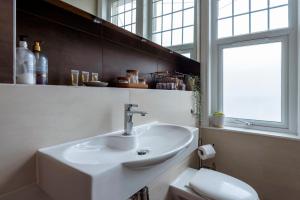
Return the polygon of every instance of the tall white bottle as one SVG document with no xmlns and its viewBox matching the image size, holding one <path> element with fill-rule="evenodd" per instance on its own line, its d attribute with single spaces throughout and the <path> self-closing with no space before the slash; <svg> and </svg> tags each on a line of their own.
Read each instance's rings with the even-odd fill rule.
<svg viewBox="0 0 300 200">
<path fill-rule="evenodd" d="M 36 84 L 36 59 L 34 54 L 28 49 L 28 45 L 26 40 L 26 36 L 20 36 L 19 46 L 16 50 L 16 83 L 19 84 L 28 84 L 32 85 Z"/>
</svg>

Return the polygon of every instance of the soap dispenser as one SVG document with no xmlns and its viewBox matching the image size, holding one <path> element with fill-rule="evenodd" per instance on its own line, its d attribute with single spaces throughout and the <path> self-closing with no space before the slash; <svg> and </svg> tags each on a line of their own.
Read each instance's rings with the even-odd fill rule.
<svg viewBox="0 0 300 200">
<path fill-rule="evenodd" d="M 46 56 L 42 53 L 41 48 L 41 42 L 39 41 L 35 41 L 33 46 L 33 50 L 36 60 L 36 83 L 42 85 L 47 85 L 48 83 L 48 60 Z"/>
<path fill-rule="evenodd" d="M 32 84 L 30 85 L 36 84 L 36 72 L 35 74 L 36 66 L 36 60 L 34 54 L 28 49 L 28 45 L 26 39 L 27 37 L 22 35 L 20 38 L 19 42 L 19 46 L 16 50 L 16 83 L 19 84 Z"/>
</svg>

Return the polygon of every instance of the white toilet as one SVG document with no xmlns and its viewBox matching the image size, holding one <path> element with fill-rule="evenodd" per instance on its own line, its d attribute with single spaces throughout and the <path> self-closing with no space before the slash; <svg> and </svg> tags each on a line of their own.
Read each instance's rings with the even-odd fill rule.
<svg viewBox="0 0 300 200">
<path fill-rule="evenodd" d="M 188 168 L 170 185 L 170 190 L 174 200 L 259 200 L 258 194 L 256 192 L 253 188 L 244 182 L 228 175 L 215 171 L 208 169 L 203 168 L 199 170 Z"/>
</svg>

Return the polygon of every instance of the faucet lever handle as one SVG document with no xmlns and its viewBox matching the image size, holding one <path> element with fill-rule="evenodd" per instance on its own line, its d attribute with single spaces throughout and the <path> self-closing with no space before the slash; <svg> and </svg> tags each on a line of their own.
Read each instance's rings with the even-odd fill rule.
<svg viewBox="0 0 300 200">
<path fill-rule="evenodd" d="M 126 107 L 138 107 L 138 104 L 125 104 Z"/>
<path fill-rule="evenodd" d="M 129 111 L 129 109 L 130 111 L 132 107 L 138 107 L 138 104 L 125 104 L 125 109 Z"/>
</svg>

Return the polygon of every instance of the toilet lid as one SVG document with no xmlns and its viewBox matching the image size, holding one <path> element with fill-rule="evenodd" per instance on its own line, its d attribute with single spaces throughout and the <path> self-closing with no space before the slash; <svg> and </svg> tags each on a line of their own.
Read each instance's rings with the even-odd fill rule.
<svg viewBox="0 0 300 200">
<path fill-rule="evenodd" d="M 194 191 L 200 195 L 216 200 L 259 200 L 258 196 L 255 190 L 250 186 L 244 182 L 237 179 L 228 175 L 215 171 L 203 168 L 201 168 L 192 179 L 189 184 Z"/>
</svg>

